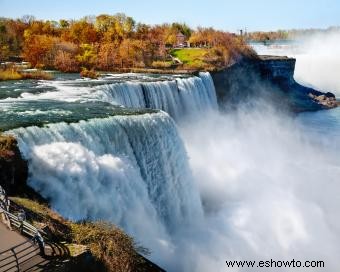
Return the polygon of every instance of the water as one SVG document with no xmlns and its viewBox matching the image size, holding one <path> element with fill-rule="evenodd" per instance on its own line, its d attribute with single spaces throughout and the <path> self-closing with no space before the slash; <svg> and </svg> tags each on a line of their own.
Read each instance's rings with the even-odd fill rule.
<svg viewBox="0 0 340 272">
<path fill-rule="evenodd" d="M 217 109 L 217 102 L 214 87 L 209 73 L 200 73 L 199 77 L 183 75 L 179 76 L 174 75 L 114 74 L 103 75 L 99 80 L 81 79 L 77 74 L 56 74 L 56 79 L 51 81 L 38 80 L 22 81 L 7 81 L 0 83 L 0 97 L 1 129 L 6 130 L 12 128 L 31 125 L 36 121 L 37 124 L 53 123 L 63 121 L 69 122 L 111 115 L 153 112 L 145 108 L 165 111 L 177 121 L 181 120 L 200 111 Z"/>
<path fill-rule="evenodd" d="M 134 116 L 119 116 L 102 119 L 94 119 L 69 125 L 65 123 L 52 124 L 43 128 L 33 127 L 16 129 L 10 132 L 15 134 L 19 140 L 20 149 L 24 156 L 29 162 L 30 177 L 27 183 L 51 201 L 51 206 L 67 218 L 74 220 L 87 219 L 91 220 L 105 219 L 116 223 L 139 240 L 153 248 L 162 248 L 161 241 L 168 239 L 167 235 L 175 231 L 177 225 L 181 224 L 190 225 L 199 220 L 202 215 L 201 205 L 198 193 L 193 183 L 192 178 L 183 144 L 179 137 L 174 122 L 166 113 L 156 113 Z"/>
<path fill-rule="evenodd" d="M 6 82 L 5 95 L 12 85 L 22 85 L 21 95 L 14 97 L 8 96 L 0 100 L 2 115 L 2 128 L 17 137 L 22 154 L 29 162 L 29 185 L 50 200 L 52 207 L 65 217 L 75 221 L 84 219 L 93 220 L 105 219 L 113 222 L 123 228 L 144 245 L 156 251 L 151 255 L 153 260 L 163 262 L 174 246 L 176 234 L 182 225 L 184 233 L 191 226 L 200 225 L 203 218 L 203 211 L 199 193 L 193 181 L 185 149 L 174 122 L 168 113 L 178 121 L 190 116 L 217 108 L 215 92 L 210 75 L 202 72 L 199 77 L 169 76 L 152 77 L 145 75 L 110 75 L 98 80 L 85 80 L 70 76 L 66 78 L 62 75 L 54 81 L 30 81 L 24 85 L 20 82 Z M 40 92 L 30 92 L 35 88 L 44 89 Z M 159 109 L 164 111 L 150 110 Z"/>
<path fill-rule="evenodd" d="M 253 106 L 241 105 L 234 112 L 218 113 L 215 93 L 209 73 L 198 77 L 179 77 L 153 78 L 146 75 L 109 76 L 99 81 L 73 79 L 68 81 L 38 82 L 47 86 L 54 86 L 55 90 L 32 94 L 28 97 L 6 98 L 0 103 L 11 102 L 14 109 L 20 102 L 36 101 L 40 106 L 49 101 L 72 108 L 83 103 L 91 103 L 129 110 L 131 106 L 139 110 L 143 107 L 157 108 L 167 112 L 142 112 L 128 116 L 123 113 L 71 124 L 61 123 L 57 121 L 43 127 L 18 128 L 10 131 L 18 136 L 20 149 L 29 161 L 30 173 L 29 184 L 50 200 L 53 208 L 72 220 L 106 218 L 121 226 L 145 246 L 152 250 L 151 259 L 170 271 L 250 271 L 246 269 L 233 270 L 226 267 L 225 261 L 230 260 L 320 260 L 326 263 L 323 269 L 309 268 L 308 271 L 337 271 L 340 266 L 338 255 L 340 248 L 340 221 L 338 216 L 339 198 L 340 152 L 340 109 L 336 109 L 292 116 L 263 101 L 254 101 Z M 280 271 L 292 271 L 282 267 Z M 278 271 L 267 267 L 267 271 Z M 190 119 L 183 121 L 189 115 Z"/>
<path fill-rule="evenodd" d="M 202 111 L 213 110 L 217 110 L 217 100 L 214 86 L 210 74 L 201 72 L 198 77 L 178 78 L 172 78 L 172 80 L 168 80 L 152 82 L 128 82 L 117 84 L 108 84 L 105 89 L 101 88 L 96 94 L 102 100 L 114 104 L 122 105 L 125 107 L 144 108 L 159 109 L 169 113 L 171 117 L 178 121 L 185 116 L 188 116 Z"/>
</svg>

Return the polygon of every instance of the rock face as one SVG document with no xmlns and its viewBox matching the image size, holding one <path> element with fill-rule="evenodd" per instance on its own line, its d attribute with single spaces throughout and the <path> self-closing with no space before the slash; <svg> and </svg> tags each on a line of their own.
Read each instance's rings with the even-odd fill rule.
<svg viewBox="0 0 340 272">
<path fill-rule="evenodd" d="M 299 84 L 294 80 L 295 59 L 286 57 L 265 56 L 261 56 L 257 59 L 249 60 L 244 60 L 229 67 L 221 71 L 212 73 L 212 77 L 214 81 L 217 94 L 222 106 L 231 107 L 236 105 L 241 102 L 250 101 L 257 97 L 263 99 L 268 99 L 276 101 L 278 106 L 288 108 L 293 111 L 297 112 L 306 111 L 311 111 L 336 107 L 337 103 L 334 94 L 330 93 L 323 93 L 312 88 L 306 87 Z"/>
<path fill-rule="evenodd" d="M 6 136 L 0 135 L 0 184 L 5 190 L 9 195 L 17 193 L 21 191 L 25 187 L 28 173 L 28 167 L 27 163 L 21 156 L 17 143 L 16 139 L 11 136 Z"/>
</svg>

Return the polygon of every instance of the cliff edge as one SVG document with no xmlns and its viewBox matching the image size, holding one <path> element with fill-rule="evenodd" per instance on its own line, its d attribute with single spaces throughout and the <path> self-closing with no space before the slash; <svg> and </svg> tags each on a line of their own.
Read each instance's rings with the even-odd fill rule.
<svg viewBox="0 0 340 272">
<path fill-rule="evenodd" d="M 277 56 L 260 56 L 256 59 L 246 59 L 239 62 L 218 72 L 213 72 L 212 76 L 215 86 L 218 98 L 222 107 L 227 107 L 234 106 L 240 103 L 254 98 L 269 99 L 275 101 L 277 105 L 288 108 L 295 112 L 312 111 L 332 108 L 338 106 L 334 94 L 329 92 L 325 93 L 299 84 L 294 80 L 294 73 L 296 60 L 293 58 Z"/>
<path fill-rule="evenodd" d="M 25 188 L 28 174 L 28 166 L 27 162 L 22 157 L 15 138 L 11 136 L 4 135 L 0 135 L 0 185 L 5 189 L 8 194 L 14 194 L 19 192 Z"/>
</svg>

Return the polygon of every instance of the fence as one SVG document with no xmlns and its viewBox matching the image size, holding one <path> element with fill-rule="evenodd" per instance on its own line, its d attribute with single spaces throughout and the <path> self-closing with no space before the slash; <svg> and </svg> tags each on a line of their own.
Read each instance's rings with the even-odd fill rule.
<svg viewBox="0 0 340 272">
<path fill-rule="evenodd" d="M 27 261 L 31 258 L 39 254 L 39 250 L 35 247 L 33 242 L 32 240 L 28 240 L 8 249 L 4 251 L 0 252 L 0 271 L 3 272 L 9 272 L 20 271 L 20 264 L 22 264 Z"/>
<path fill-rule="evenodd" d="M 43 257 L 45 255 L 44 244 L 44 240 L 37 228 L 25 221 L 24 213 L 18 214 L 20 215 L 15 215 L 9 212 L 10 205 L 10 201 L 7 197 L 5 190 L 0 186 L 0 213 L 5 224 L 11 229 L 14 227 L 18 229 L 23 235 L 30 237 L 30 239 L 22 243 L 8 249 L 0 253 L 0 270 L 3 272 L 20 271 L 19 265 L 35 255 L 37 255 L 37 247 L 34 245 L 38 244 L 40 253 Z"/>
</svg>

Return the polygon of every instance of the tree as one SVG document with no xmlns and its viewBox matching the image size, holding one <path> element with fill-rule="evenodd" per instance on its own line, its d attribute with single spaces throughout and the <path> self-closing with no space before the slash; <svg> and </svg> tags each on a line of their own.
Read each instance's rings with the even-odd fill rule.
<svg viewBox="0 0 340 272">
<path fill-rule="evenodd" d="M 29 25 L 37 19 L 32 15 L 23 15 L 21 19 L 20 18 L 21 22 L 22 22 L 27 25 Z"/>
<path fill-rule="evenodd" d="M 56 46 L 57 48 L 57 52 L 54 61 L 54 67 L 61 71 L 66 72 L 76 72 L 80 70 L 79 66 L 76 60 L 76 54 L 78 50 L 77 46 L 75 44 L 68 42 L 59 42 Z"/>
<path fill-rule="evenodd" d="M 94 25 L 89 23 L 84 20 L 80 20 L 82 21 L 77 21 L 71 22 L 70 26 L 67 31 L 65 31 L 62 35 L 62 39 L 78 44 L 89 44 L 94 43 L 98 41 L 97 31 L 94 27 Z"/>
<path fill-rule="evenodd" d="M 34 66 L 51 67 L 53 66 L 54 58 L 56 53 L 56 49 L 55 45 L 56 41 L 56 38 L 50 36 L 44 35 L 33 35 L 31 36 L 27 35 L 25 39 L 25 46 L 24 44 L 23 54 L 26 60 L 30 62 Z"/>
<path fill-rule="evenodd" d="M 118 53 L 118 49 L 114 43 L 105 43 L 101 44 L 99 49 L 97 61 L 97 66 L 98 68 L 104 70 L 108 70 L 106 71 L 113 69 L 119 60 Z"/>
<path fill-rule="evenodd" d="M 186 36 L 187 39 L 189 39 L 192 33 L 192 29 L 184 23 L 180 23 L 176 22 L 177 23 L 172 23 L 171 27 L 178 33 L 179 32 Z"/>
<path fill-rule="evenodd" d="M 94 46 L 89 44 L 82 44 L 81 46 L 80 44 L 80 49 L 78 55 L 76 55 L 76 60 L 83 66 L 87 68 L 91 68 L 96 64 L 97 56 L 96 51 Z"/>
<path fill-rule="evenodd" d="M 121 63 L 122 67 L 129 67 L 133 66 L 134 67 L 139 66 L 143 66 L 144 62 L 143 61 L 143 48 L 144 50 L 143 42 L 139 40 L 125 39 L 121 44 L 119 48 L 119 54 L 121 59 Z"/>
<path fill-rule="evenodd" d="M 61 28 L 68 28 L 70 24 L 69 23 L 67 20 L 61 19 L 60 21 L 59 19 L 59 24 Z"/>
</svg>

